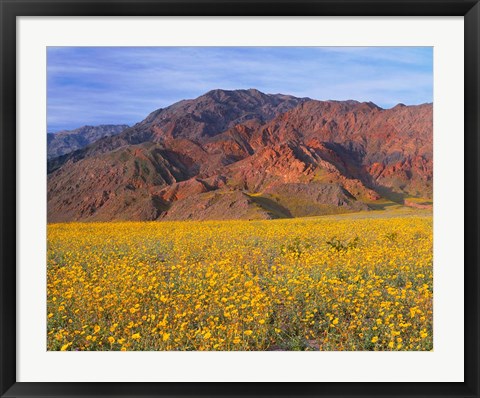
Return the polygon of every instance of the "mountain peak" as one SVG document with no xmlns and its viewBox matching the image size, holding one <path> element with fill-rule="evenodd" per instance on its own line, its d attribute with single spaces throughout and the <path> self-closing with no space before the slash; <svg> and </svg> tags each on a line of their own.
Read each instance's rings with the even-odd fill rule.
<svg viewBox="0 0 480 398">
<path fill-rule="evenodd" d="M 383 108 L 375 104 L 374 102 L 369 101 L 367 102 L 362 102 L 372 109 L 382 110 Z"/>
<path fill-rule="evenodd" d="M 372 102 L 346 101 L 318 101 L 281 94 L 266 94 L 252 88 L 237 90 L 213 90 L 195 99 L 184 100 L 153 112 L 147 118 L 117 135 L 102 138 L 75 152 L 50 160 L 48 166 L 48 221 L 135 219 L 146 220 L 152 219 L 284 217 L 314 215 L 368 209 L 369 203 L 387 194 L 431 197 L 432 161 L 432 105 L 402 106 L 396 110 L 383 110 Z"/>
<path fill-rule="evenodd" d="M 198 98 L 206 97 L 211 98 L 215 100 L 221 102 L 233 98 L 244 98 L 242 99 L 253 98 L 266 100 L 270 95 L 264 93 L 254 88 L 248 89 L 238 89 L 234 90 L 218 89 L 211 90 Z"/>
<path fill-rule="evenodd" d="M 266 94 L 256 89 L 246 89 L 232 90 L 218 89 L 212 90 L 194 99 L 180 101 L 166 108 L 151 113 L 138 127 L 142 129 L 142 125 L 158 132 L 157 137 L 152 139 L 155 141 L 167 137 L 175 138 L 180 137 L 196 140 L 204 136 L 212 136 L 250 120 L 257 120 L 262 123 L 270 120 L 302 103 L 305 99 L 282 95 Z"/>
</svg>

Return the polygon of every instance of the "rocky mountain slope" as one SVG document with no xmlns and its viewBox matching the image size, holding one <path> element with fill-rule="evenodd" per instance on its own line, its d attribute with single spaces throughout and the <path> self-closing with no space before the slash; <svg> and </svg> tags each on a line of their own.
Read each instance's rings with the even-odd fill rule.
<svg viewBox="0 0 480 398">
<path fill-rule="evenodd" d="M 100 125 L 98 126 L 85 126 L 72 130 L 66 130 L 55 133 L 47 133 L 47 155 L 49 159 L 63 155 L 85 147 L 101 138 L 116 135 L 120 133 L 130 126 L 126 125 Z"/>
<path fill-rule="evenodd" d="M 433 168 L 432 149 L 432 105 L 406 106 L 400 104 L 390 109 L 383 109 L 373 104 L 354 101 L 320 101 L 283 95 L 268 95 L 255 90 L 214 90 L 196 99 L 182 101 L 152 113 L 143 121 L 117 135 L 100 139 L 84 148 L 50 160 L 48 166 L 48 222 L 109 220 L 254 219 L 303 216 L 365 210 L 383 198 L 401 200 L 405 197 L 431 198 Z"/>
</svg>

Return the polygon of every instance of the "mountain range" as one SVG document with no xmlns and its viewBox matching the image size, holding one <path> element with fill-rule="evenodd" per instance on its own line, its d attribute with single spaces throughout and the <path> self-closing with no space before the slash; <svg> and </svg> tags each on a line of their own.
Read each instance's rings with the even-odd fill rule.
<svg viewBox="0 0 480 398">
<path fill-rule="evenodd" d="M 320 101 L 280 94 L 266 94 L 254 89 L 244 90 L 213 90 L 195 99 L 180 101 L 166 108 L 156 110 L 132 127 L 118 126 L 115 133 L 96 138 L 75 150 L 62 153 L 49 147 L 47 197 L 49 222 L 135 220 L 256 219 L 298 217 L 375 209 L 387 200 L 404 203 L 406 198 L 431 199 L 433 169 L 432 122 L 433 104 L 410 106 L 400 104 L 390 109 L 383 109 L 371 102 L 345 101 Z"/>
<path fill-rule="evenodd" d="M 85 126 L 72 130 L 65 130 L 54 133 L 47 133 L 47 157 L 49 159 L 63 155 L 85 147 L 101 138 L 118 134 L 130 126 L 127 125 L 101 125 L 97 126 Z"/>
</svg>

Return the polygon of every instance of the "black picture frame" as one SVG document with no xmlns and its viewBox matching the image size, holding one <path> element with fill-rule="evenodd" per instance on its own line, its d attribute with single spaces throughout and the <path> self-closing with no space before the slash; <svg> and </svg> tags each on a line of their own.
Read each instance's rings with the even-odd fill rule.
<svg viewBox="0 0 480 398">
<path fill-rule="evenodd" d="M 24 1 L 0 0 L 1 30 L 1 83 L 0 140 L 1 156 L 0 188 L 1 226 L 0 231 L 1 279 L 0 310 L 0 392 L 2 397 L 102 397 L 111 396 L 134 397 L 193 397 L 202 396 L 249 397 L 284 396 L 295 397 L 318 396 L 327 397 L 365 396 L 391 397 L 479 397 L 479 301 L 478 242 L 479 112 L 479 42 L 480 6 L 477 1 L 447 0 L 406 0 L 402 1 L 374 0 L 300 0 L 246 0 L 171 1 L 143 0 L 84 1 L 80 0 L 36 0 Z M 16 382 L 16 200 L 16 16 L 156 16 L 338 16 L 463 16 L 465 24 L 464 36 L 465 40 L 465 185 L 466 189 L 465 202 L 465 375 L 463 383 L 282 383 L 46 383 L 32 383 Z"/>
</svg>

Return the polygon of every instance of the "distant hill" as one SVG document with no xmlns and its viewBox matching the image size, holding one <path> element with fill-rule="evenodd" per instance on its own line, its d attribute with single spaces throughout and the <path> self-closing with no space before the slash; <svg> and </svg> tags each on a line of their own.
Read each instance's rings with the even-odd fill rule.
<svg viewBox="0 0 480 398">
<path fill-rule="evenodd" d="M 398 105 L 390 109 L 383 109 L 370 102 L 344 101 L 319 101 L 279 94 L 265 94 L 252 89 L 248 90 L 213 90 L 195 99 L 182 101 L 151 113 L 146 119 L 116 135 L 102 138 L 83 148 L 48 161 L 48 222 L 75 221 L 217 219 L 260 219 L 328 214 L 371 209 L 372 205 L 383 198 L 400 198 L 405 196 L 431 198 L 433 168 L 432 127 L 432 104 L 413 106 Z"/>
<path fill-rule="evenodd" d="M 66 130 L 55 133 L 47 133 L 47 155 L 49 159 L 60 156 L 85 147 L 103 137 L 117 135 L 130 126 L 126 125 L 100 125 L 98 126 L 85 126 L 72 130 Z"/>
</svg>

